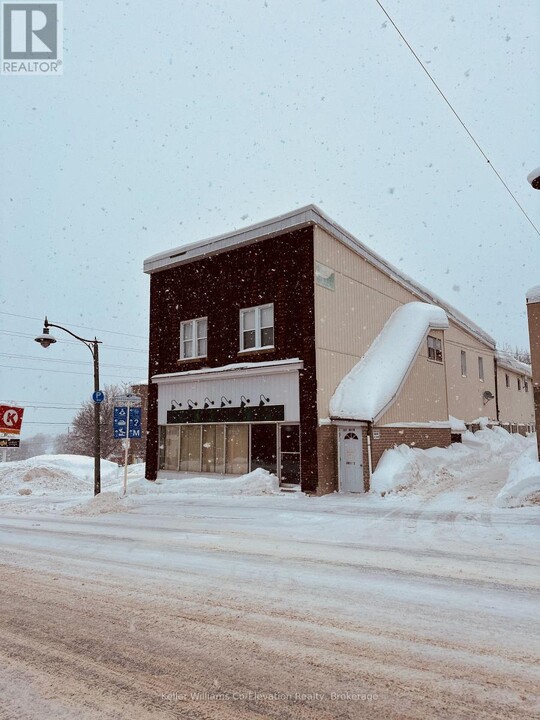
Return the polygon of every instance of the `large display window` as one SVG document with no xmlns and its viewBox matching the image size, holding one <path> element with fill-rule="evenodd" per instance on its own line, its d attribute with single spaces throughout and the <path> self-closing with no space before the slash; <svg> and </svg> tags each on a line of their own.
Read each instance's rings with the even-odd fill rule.
<svg viewBox="0 0 540 720">
<path fill-rule="evenodd" d="M 294 424 L 258 423 L 218 424 L 191 424 L 160 426 L 159 469 L 166 471 L 196 472 L 239 475 L 260 467 L 280 476 L 283 482 L 298 483 L 300 479 L 300 449 L 299 426 Z"/>
</svg>

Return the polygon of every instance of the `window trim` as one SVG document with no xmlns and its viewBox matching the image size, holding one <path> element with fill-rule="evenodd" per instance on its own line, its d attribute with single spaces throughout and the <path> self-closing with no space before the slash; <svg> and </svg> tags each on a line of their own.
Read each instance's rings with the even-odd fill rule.
<svg viewBox="0 0 540 720">
<path fill-rule="evenodd" d="M 443 344 L 442 339 L 436 337 L 432 335 L 427 335 L 427 345 L 428 361 L 435 362 L 440 364 L 444 364 Z M 440 345 L 440 349 L 436 348 L 437 347 L 431 348 L 430 345 L 430 340 L 434 341 Z M 430 357 L 430 350 L 433 350 L 435 354 L 435 357 Z M 437 358 L 437 352 L 440 352 L 440 359 Z"/>
<path fill-rule="evenodd" d="M 204 316 L 200 317 L 180 322 L 180 360 L 185 361 L 195 360 L 208 357 L 208 317 Z M 193 345 L 194 354 L 188 357 L 184 356 L 184 342 L 188 342 L 184 340 L 183 329 L 190 324 L 192 328 L 192 336 L 191 341 Z M 202 320 L 206 320 L 206 334 L 203 336 L 199 336 L 197 332 L 198 324 Z M 206 340 L 206 352 L 202 355 L 197 354 L 198 346 L 198 340 Z"/>
<path fill-rule="evenodd" d="M 263 350 L 271 350 L 275 348 L 275 319 L 274 302 L 240 309 L 239 314 L 239 342 L 239 352 L 245 353 L 256 352 Z M 255 346 L 244 347 L 244 316 L 250 311 L 255 311 Z M 272 345 L 262 345 L 262 330 L 272 327 L 274 340 Z M 266 326 L 262 327 L 261 322 L 262 311 L 268 308 L 272 308 L 272 326 Z"/>
<path fill-rule="evenodd" d="M 485 370 L 482 356 L 478 356 L 478 372 L 479 380 L 480 382 L 484 382 L 485 378 Z"/>
<path fill-rule="evenodd" d="M 461 352 L 460 358 L 461 366 L 461 376 L 464 378 L 468 377 L 467 376 L 467 358 L 466 351 L 462 349 Z"/>
</svg>

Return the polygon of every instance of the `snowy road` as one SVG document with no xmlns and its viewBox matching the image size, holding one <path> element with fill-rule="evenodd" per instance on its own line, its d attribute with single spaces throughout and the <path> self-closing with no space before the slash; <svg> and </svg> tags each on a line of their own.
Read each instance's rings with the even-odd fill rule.
<svg viewBox="0 0 540 720">
<path fill-rule="evenodd" d="M 0 694 L 4 718 L 129 718 L 256 719 L 397 718 L 533 718 L 539 713 L 538 696 L 538 522 L 533 509 L 462 514 L 365 499 L 275 496 L 265 497 L 149 499 L 129 512 L 88 517 L 8 513 L 0 521 L 2 560 L 0 567 Z"/>
</svg>

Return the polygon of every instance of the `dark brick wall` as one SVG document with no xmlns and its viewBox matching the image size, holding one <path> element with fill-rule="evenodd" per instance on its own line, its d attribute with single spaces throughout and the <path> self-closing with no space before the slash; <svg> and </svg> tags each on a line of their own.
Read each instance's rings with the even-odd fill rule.
<svg viewBox="0 0 540 720">
<path fill-rule="evenodd" d="M 338 491 L 338 454 L 337 427 L 330 425 L 324 425 L 317 428 L 318 464 L 318 481 L 317 494 L 321 495 Z"/>
<path fill-rule="evenodd" d="M 299 358 L 304 361 L 304 369 L 300 374 L 300 414 L 301 418 L 302 490 L 314 492 L 317 486 L 317 420 L 314 330 L 313 249 L 313 229 L 310 227 L 194 261 L 185 265 L 155 273 L 151 276 L 150 299 L 150 375 L 226 365 L 232 363 Z M 239 354 L 239 309 L 274 302 L 275 350 Z M 202 360 L 179 361 L 179 328 L 181 320 L 208 316 L 208 357 Z M 147 478 L 156 479 L 158 442 L 157 431 L 157 387 L 150 385 L 148 415 Z"/>
</svg>

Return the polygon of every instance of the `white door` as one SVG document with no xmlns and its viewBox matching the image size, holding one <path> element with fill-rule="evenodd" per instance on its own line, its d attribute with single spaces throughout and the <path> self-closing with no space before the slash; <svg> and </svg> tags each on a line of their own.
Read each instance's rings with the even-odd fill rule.
<svg viewBox="0 0 540 720">
<path fill-rule="evenodd" d="M 355 492 L 362 493 L 364 490 L 362 456 L 362 437 L 360 428 L 339 428 L 339 468 L 340 492 Z"/>
</svg>

